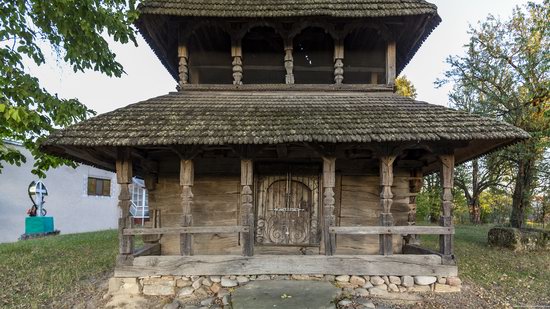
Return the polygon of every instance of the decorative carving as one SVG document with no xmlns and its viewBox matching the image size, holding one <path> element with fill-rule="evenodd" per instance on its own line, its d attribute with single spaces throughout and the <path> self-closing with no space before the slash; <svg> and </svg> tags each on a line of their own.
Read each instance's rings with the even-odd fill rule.
<svg viewBox="0 0 550 309">
<path fill-rule="evenodd" d="M 329 228 L 335 225 L 336 222 L 334 212 L 335 205 L 334 190 L 336 180 L 335 171 L 335 157 L 323 157 L 323 212 L 324 216 L 323 221 L 323 233 L 325 249 L 325 255 L 334 255 L 335 251 L 335 235 L 329 232 Z"/>
<path fill-rule="evenodd" d="M 344 75 L 343 77 L 344 72 L 343 65 L 344 67 L 343 60 L 341 59 L 337 59 L 335 60 L 334 69 L 334 80 L 337 85 L 343 84 L 342 83 L 344 79 Z"/>
<path fill-rule="evenodd" d="M 265 176 L 260 178 L 258 193 L 258 216 L 256 242 L 269 245 L 309 245 L 318 243 L 317 225 L 318 208 L 316 190 L 318 181 L 318 177 L 302 177 L 292 176 L 289 172 L 286 177 L 276 176 Z"/>
<path fill-rule="evenodd" d="M 444 155 L 440 155 L 440 160 L 442 164 L 441 169 L 442 202 L 442 215 L 440 219 L 440 226 L 451 227 L 452 225 L 452 219 L 453 197 L 452 192 L 454 176 L 454 169 L 455 159 L 454 154 L 446 154 Z M 453 254 L 453 239 L 452 235 L 440 235 L 440 253 L 448 256 Z"/>
<path fill-rule="evenodd" d="M 291 40 L 285 44 L 285 51 L 284 64 L 286 72 L 286 84 L 294 84 L 294 80 L 293 67 L 294 67 L 293 60 L 293 53 L 292 55 L 293 49 L 292 42 Z"/>
<path fill-rule="evenodd" d="M 264 235 L 265 231 L 266 221 L 264 218 L 258 218 L 258 219 L 256 223 L 256 241 L 258 244 L 262 244 L 264 241 Z"/>
<path fill-rule="evenodd" d="M 181 194 L 180 196 L 182 212 L 181 221 L 181 226 L 192 226 L 192 214 L 191 214 L 193 202 L 193 197 L 192 188 L 194 181 L 194 175 L 193 160 L 181 160 L 180 167 L 180 178 Z M 182 255 L 192 255 L 192 235 L 187 233 L 180 235 L 180 249 Z"/>
<path fill-rule="evenodd" d="M 396 157 L 395 155 L 380 156 L 380 182 L 381 186 L 380 203 L 383 212 L 380 215 L 380 226 L 391 226 L 394 224 L 393 220 L 393 216 L 391 213 L 391 208 L 393 201 L 393 194 L 390 187 L 393 185 L 393 163 Z M 386 255 L 390 255 L 393 253 L 392 244 L 392 235 L 380 235 L 380 254 Z"/>
<path fill-rule="evenodd" d="M 186 84 L 188 84 L 189 78 L 188 58 L 185 56 L 180 56 L 179 61 L 179 65 L 178 70 L 179 68 L 179 74 L 180 86 L 182 86 Z"/>
<path fill-rule="evenodd" d="M 233 84 L 236 85 L 242 85 L 242 79 L 243 75 L 242 62 L 241 56 L 235 56 L 234 55 L 232 64 L 233 68 L 233 79 L 234 77 Z"/>
</svg>

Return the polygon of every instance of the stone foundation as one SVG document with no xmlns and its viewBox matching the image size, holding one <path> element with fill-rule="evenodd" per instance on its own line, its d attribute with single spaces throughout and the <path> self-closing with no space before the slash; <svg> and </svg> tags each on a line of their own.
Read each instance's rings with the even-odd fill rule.
<svg viewBox="0 0 550 309">
<path fill-rule="evenodd" d="M 251 275 L 249 276 L 164 276 L 133 278 L 112 278 L 109 282 L 109 294 L 114 295 L 122 293 L 135 295 L 158 296 L 163 296 L 175 298 L 177 303 L 201 304 L 203 306 L 214 306 L 230 308 L 230 302 L 231 292 L 240 286 L 246 285 L 249 281 L 274 280 L 299 280 L 328 281 L 341 289 L 343 297 L 383 297 L 393 293 L 411 292 L 415 293 L 434 292 L 461 292 L 461 280 L 457 277 L 413 276 L 388 276 L 322 275 Z"/>
</svg>

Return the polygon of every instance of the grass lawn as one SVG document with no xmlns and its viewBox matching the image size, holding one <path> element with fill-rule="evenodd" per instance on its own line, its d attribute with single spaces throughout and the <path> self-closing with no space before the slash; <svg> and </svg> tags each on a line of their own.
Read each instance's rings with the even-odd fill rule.
<svg viewBox="0 0 550 309">
<path fill-rule="evenodd" d="M 487 234 L 491 226 L 473 226 L 464 225 L 456 227 L 455 242 L 455 254 L 458 259 L 459 278 L 484 288 L 496 297 L 504 299 L 513 306 L 527 305 L 550 305 L 550 252 L 546 251 L 526 252 L 515 253 L 510 250 L 497 248 L 491 248 L 487 246 Z M 422 235 L 422 246 L 433 248 L 438 248 L 438 237 Z"/>
<path fill-rule="evenodd" d="M 63 235 L 41 239 L 24 241 L 10 244 L 0 244 L 0 308 L 31 308 L 50 307 L 53 301 L 57 303 L 56 308 L 63 308 L 65 296 L 76 290 L 82 290 L 77 300 L 86 301 L 81 295 L 88 293 L 84 286 L 97 285 L 109 277 L 113 269 L 118 243 L 116 231 L 100 231 L 102 232 Z M 469 284 L 486 289 L 492 297 L 502 299 L 513 305 L 528 304 L 532 305 L 550 303 L 550 253 L 546 252 L 515 253 L 511 251 L 486 247 L 489 226 L 457 226 L 455 238 L 455 250 L 459 263 L 459 276 Z M 423 245 L 437 248 L 437 237 L 422 237 Z"/>
<path fill-rule="evenodd" d="M 107 272 L 112 272 L 114 265 L 118 244 L 117 231 L 112 230 L 89 233 L 63 235 L 0 245 L 0 308 L 38 308 L 46 306 L 63 294 L 74 289 L 85 280 L 103 275 Z"/>
</svg>

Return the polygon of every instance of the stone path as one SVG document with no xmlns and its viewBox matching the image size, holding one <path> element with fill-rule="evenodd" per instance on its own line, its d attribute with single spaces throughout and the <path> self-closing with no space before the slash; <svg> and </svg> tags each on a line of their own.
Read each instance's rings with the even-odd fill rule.
<svg viewBox="0 0 550 309">
<path fill-rule="evenodd" d="M 248 309 L 252 308 L 259 309 L 293 309 L 297 308 L 310 309 L 335 309 L 333 301 L 338 297 L 340 290 L 330 283 L 322 281 L 297 281 L 285 280 L 283 281 L 257 281 L 251 282 L 232 293 L 232 299 L 233 309 Z"/>
</svg>

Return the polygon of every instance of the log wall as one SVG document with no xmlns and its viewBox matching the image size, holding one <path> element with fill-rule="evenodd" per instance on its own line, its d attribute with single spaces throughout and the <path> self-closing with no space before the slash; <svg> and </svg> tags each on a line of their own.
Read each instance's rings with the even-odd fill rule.
<svg viewBox="0 0 550 309">
<path fill-rule="evenodd" d="M 193 226 L 211 226 L 240 225 L 240 159 L 216 159 L 206 161 L 196 160 L 192 210 Z M 349 173 L 345 168 L 339 171 L 337 159 L 336 167 L 335 196 L 335 207 L 336 225 L 341 226 L 379 226 L 379 216 L 381 212 L 380 199 L 380 182 L 376 166 L 358 172 Z M 155 193 L 149 203 L 152 211 L 159 208 L 162 218 L 162 227 L 179 227 L 181 217 L 179 173 L 178 159 L 160 162 L 158 182 Z M 193 255 L 240 255 L 242 250 L 239 243 L 239 234 L 198 234 L 193 237 Z M 409 171 L 404 169 L 395 171 L 392 189 L 394 197 L 391 209 L 394 219 L 395 225 L 407 225 L 409 209 Z M 379 254 L 379 237 L 375 235 L 337 235 L 336 240 L 336 254 Z M 321 254 L 323 250 L 323 241 L 319 248 L 313 247 L 302 248 L 296 247 L 255 247 L 255 254 Z M 164 235 L 161 240 L 162 255 L 180 255 L 180 242 L 179 235 Z M 401 253 L 402 238 L 395 234 L 393 238 L 394 253 Z"/>
</svg>

